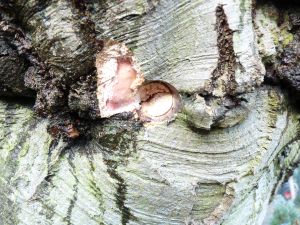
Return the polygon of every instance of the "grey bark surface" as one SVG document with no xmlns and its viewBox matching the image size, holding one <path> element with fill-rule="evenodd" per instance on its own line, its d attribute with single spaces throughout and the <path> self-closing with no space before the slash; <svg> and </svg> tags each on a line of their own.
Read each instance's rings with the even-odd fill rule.
<svg viewBox="0 0 300 225">
<path fill-rule="evenodd" d="M 299 40 L 296 20 L 285 19 L 278 24 L 280 16 L 300 15 L 298 11 L 281 10 L 271 2 L 258 4 L 250 0 L 230 0 L 186 1 L 166 0 L 92 1 L 88 2 L 60 0 L 46 1 L 0 1 L 1 22 L 0 27 L 0 154 L 0 223 L 5 225 L 26 224 L 49 224 L 162 225 L 197 225 L 261 225 L 269 202 L 277 186 L 299 160 L 299 113 L 284 88 L 263 83 L 264 79 L 271 80 L 275 83 L 285 81 L 297 91 L 298 51 Z M 146 80 L 159 80 L 167 82 L 177 89 L 181 97 L 182 108 L 173 121 L 149 124 L 142 124 L 129 116 L 114 116 L 107 118 L 96 118 L 99 113 L 96 95 L 97 75 L 95 65 L 95 54 L 101 52 L 103 42 L 112 39 L 124 43 L 132 52 Z M 36 91 L 35 107 L 24 103 L 24 99 L 5 97 L 10 96 L 32 97 Z M 85 123 L 84 129 L 74 130 L 70 119 L 75 113 L 75 125 Z M 80 134 L 79 138 L 72 140 L 54 134 L 66 128 L 67 137 L 72 138 Z"/>
</svg>

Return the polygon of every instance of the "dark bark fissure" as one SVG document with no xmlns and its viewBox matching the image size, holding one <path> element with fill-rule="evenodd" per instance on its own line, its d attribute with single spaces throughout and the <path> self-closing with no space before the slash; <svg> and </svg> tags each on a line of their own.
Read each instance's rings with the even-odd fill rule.
<svg viewBox="0 0 300 225">
<path fill-rule="evenodd" d="M 89 187 L 91 188 L 92 192 L 92 193 L 98 201 L 99 207 L 98 205 L 99 211 L 100 212 L 104 212 L 105 210 L 104 206 L 103 205 L 103 195 L 101 189 L 97 184 L 97 182 L 95 179 L 94 173 L 95 171 L 95 164 L 94 160 L 90 151 L 88 151 L 87 156 L 89 160 L 90 170 L 92 177 L 89 181 Z M 100 217 L 99 221 L 99 225 L 104 225 L 104 224 L 101 220 L 101 215 L 98 217 Z"/>
<path fill-rule="evenodd" d="M 75 166 L 70 157 L 69 156 L 68 160 L 70 167 L 71 165 L 72 170 L 71 172 L 75 180 L 75 184 L 74 184 L 72 189 L 73 193 L 72 200 L 71 198 L 70 203 L 67 212 L 67 216 L 62 220 L 64 221 L 69 225 L 74 224 L 71 221 L 71 219 L 72 211 L 76 203 L 78 195 L 78 187 L 79 181 L 76 174 L 75 170 Z"/>
<path fill-rule="evenodd" d="M 283 83 L 284 84 L 286 84 L 299 93 L 300 89 L 300 53 L 299 55 L 300 49 L 300 30 L 295 33 L 294 39 L 283 51 L 283 52 L 280 57 L 279 64 L 275 70 L 279 78 Z"/>
<path fill-rule="evenodd" d="M 119 120 L 115 119 L 111 119 L 103 122 L 102 127 L 97 131 L 94 130 L 93 133 L 98 133 L 99 137 L 95 137 L 97 143 L 99 143 L 101 148 L 103 152 L 104 161 L 107 166 L 107 171 L 110 176 L 116 181 L 116 185 L 115 202 L 117 207 L 120 211 L 121 215 L 121 224 L 124 225 L 128 224 L 129 221 L 136 221 L 136 219 L 129 208 L 126 205 L 126 200 L 127 186 L 126 182 L 118 170 L 119 166 L 127 164 L 129 158 L 136 152 L 135 145 L 136 140 L 135 135 L 135 131 L 141 127 L 139 125 L 132 121 Z M 95 129 L 99 129 L 99 127 L 95 127 Z M 104 129 L 109 128 L 109 131 Z"/>
<path fill-rule="evenodd" d="M 118 162 L 117 162 L 110 160 L 106 160 L 104 161 L 108 167 L 107 171 L 110 176 L 117 181 L 116 185 L 117 184 L 115 196 L 115 201 L 116 205 L 120 211 L 121 215 L 121 223 L 122 225 L 126 225 L 130 220 L 136 220 L 136 218 L 132 215 L 131 210 L 125 205 L 126 201 L 127 185 L 125 181 L 119 173 L 117 172 Z"/>
<path fill-rule="evenodd" d="M 117 185 L 115 197 L 116 204 L 119 209 L 121 213 L 121 223 L 122 225 L 126 225 L 129 221 L 130 220 L 134 220 L 134 216 L 132 215 L 130 210 L 125 204 L 126 198 L 127 186 L 125 180 L 118 174 L 116 170 L 116 166 L 112 163 L 107 161 L 108 169 L 107 171 L 110 176 L 117 181 Z"/>
<path fill-rule="evenodd" d="M 24 86 L 23 76 L 28 67 L 28 62 L 23 58 L 19 56 L 14 46 L 10 45 L 4 38 L 0 42 L 0 73 L 2 74 L 1 78 L 0 89 L 0 94 L 4 96 L 12 96 L 16 95 L 27 96 L 32 96 L 35 94 L 31 91 Z M 20 79 L 15 79 L 16 75 Z"/>
<path fill-rule="evenodd" d="M 224 10 L 222 5 L 219 5 L 216 9 L 216 22 L 217 40 L 218 52 L 219 56 L 216 69 L 213 71 L 212 84 L 212 88 L 216 88 L 218 86 L 217 82 L 220 77 L 225 75 L 228 79 L 226 84 L 221 84 L 225 88 L 227 95 L 233 95 L 236 88 L 235 73 L 237 66 L 236 56 L 233 47 L 233 31 L 229 27 L 229 25 L 227 21 L 227 17 Z"/>
<path fill-rule="evenodd" d="M 51 179 L 51 174 L 49 172 L 51 169 L 50 165 L 51 163 L 51 159 L 53 152 L 57 146 L 59 142 L 59 140 L 55 139 L 53 139 L 50 144 L 49 149 L 47 156 L 47 157 L 48 173 L 45 179 L 49 182 Z"/>
</svg>

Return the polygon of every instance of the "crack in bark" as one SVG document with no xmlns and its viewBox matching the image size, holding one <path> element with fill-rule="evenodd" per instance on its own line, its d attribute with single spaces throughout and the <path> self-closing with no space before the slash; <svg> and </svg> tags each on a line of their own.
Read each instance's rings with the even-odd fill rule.
<svg viewBox="0 0 300 225">
<path fill-rule="evenodd" d="M 220 224 L 224 215 L 230 210 L 233 205 L 235 190 L 227 184 L 225 186 L 225 192 L 223 197 L 220 203 L 219 204 L 208 217 L 203 220 L 203 224 L 206 225 L 211 225 Z"/>
<path fill-rule="evenodd" d="M 79 181 L 75 173 L 75 167 L 74 163 L 73 163 L 71 158 L 69 156 L 68 161 L 72 169 L 72 171 L 71 172 L 74 177 L 75 181 L 75 184 L 73 186 L 73 196 L 71 200 L 67 211 L 67 216 L 62 220 L 66 222 L 69 225 L 73 224 L 71 222 L 72 209 L 73 211 L 75 204 L 77 200 L 78 194 L 78 187 Z"/>
<path fill-rule="evenodd" d="M 216 20 L 217 40 L 218 52 L 219 56 L 217 66 L 212 74 L 212 91 L 217 88 L 221 88 L 222 92 L 231 95 L 233 95 L 235 91 L 237 85 L 235 79 L 235 71 L 237 67 L 236 57 L 233 46 L 233 31 L 229 27 L 228 20 L 227 22 L 227 17 L 223 8 L 223 4 L 216 7 Z"/>
<path fill-rule="evenodd" d="M 97 131 L 100 135 L 103 131 L 104 135 L 97 138 L 96 142 L 101 143 L 101 147 L 103 151 L 104 162 L 107 166 L 107 172 L 112 179 L 116 180 L 116 190 L 114 194 L 116 206 L 120 210 L 121 216 L 121 224 L 125 225 L 129 223 L 129 221 L 137 221 L 136 217 L 132 213 L 129 207 L 126 206 L 127 185 L 125 180 L 117 170 L 119 165 L 126 165 L 128 159 L 132 154 L 136 152 L 136 143 L 135 131 L 139 128 L 129 122 L 119 121 L 119 124 L 115 121 L 112 125 L 110 120 L 107 124 L 101 124 L 104 130 Z M 114 129 L 107 132 L 105 132 L 105 127 L 111 127 L 113 125 Z M 134 143 L 131 146 L 130 143 Z M 124 126 L 126 123 L 126 127 Z"/>
<path fill-rule="evenodd" d="M 117 181 L 117 186 L 116 190 L 115 197 L 116 204 L 119 209 L 121 213 L 121 224 L 123 225 L 127 225 L 130 220 L 135 220 L 135 218 L 132 214 L 130 209 L 125 205 L 126 200 L 127 186 L 125 181 L 120 175 L 117 171 L 117 166 L 114 162 L 106 160 L 106 163 L 108 167 L 107 171 L 110 176 Z"/>
<path fill-rule="evenodd" d="M 94 161 L 92 157 L 91 156 L 92 153 L 88 152 L 87 156 L 90 168 L 89 170 L 91 175 L 91 177 L 89 180 L 89 186 L 93 191 L 92 190 L 92 195 L 97 199 L 99 204 L 98 209 L 99 207 L 99 212 L 102 212 L 98 217 L 98 219 L 95 215 L 95 220 L 99 220 L 98 221 L 100 225 L 104 225 L 103 221 L 103 213 L 105 211 L 103 199 L 103 195 L 101 189 L 97 184 L 96 179 L 94 175 L 95 169 Z"/>
</svg>

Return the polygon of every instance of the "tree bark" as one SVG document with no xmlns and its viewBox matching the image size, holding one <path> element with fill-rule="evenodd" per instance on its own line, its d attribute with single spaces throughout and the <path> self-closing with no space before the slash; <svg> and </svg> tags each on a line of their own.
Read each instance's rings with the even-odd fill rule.
<svg viewBox="0 0 300 225">
<path fill-rule="evenodd" d="M 277 187 L 299 161 L 299 113 L 291 96 L 298 96 L 299 40 L 299 13 L 295 2 L 282 8 L 280 1 L 255 3 L 251 0 L 238 0 L 178 1 L 174 0 L 126 1 L 70 1 L 64 0 L 42 1 L 1 1 L 0 2 L 0 66 L 0 96 L 0 173 L 0 224 L 79 224 L 132 225 L 153 224 L 258 225 L 262 223 L 269 202 Z M 169 94 L 181 97 L 176 110 L 172 108 L 172 116 L 157 120 L 150 117 L 146 122 L 140 115 L 141 109 L 110 112 L 103 116 L 103 110 L 113 98 L 108 98 L 103 104 L 98 94 L 108 92 L 103 85 L 103 71 L 113 61 L 117 66 L 110 76 L 116 79 L 128 75 L 139 78 L 141 87 L 154 81 L 172 87 L 164 93 L 160 90 L 153 94 Z M 133 91 L 139 98 L 140 108 L 145 104 L 151 108 L 155 101 L 143 100 L 139 89 Z M 105 46 L 112 41 L 118 46 L 116 52 L 107 54 Z M 114 94 L 123 92 L 126 87 L 114 86 L 110 89 Z M 34 106 L 22 97 L 8 98 L 6 96 L 20 96 L 33 98 Z M 294 95 L 288 94 L 285 88 L 294 90 Z"/>
</svg>

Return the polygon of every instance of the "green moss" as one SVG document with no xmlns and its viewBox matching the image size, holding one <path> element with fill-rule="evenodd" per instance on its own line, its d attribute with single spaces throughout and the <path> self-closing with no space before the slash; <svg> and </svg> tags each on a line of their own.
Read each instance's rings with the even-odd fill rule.
<svg viewBox="0 0 300 225">
<path fill-rule="evenodd" d="M 284 15 L 279 15 L 279 10 L 274 7 L 263 6 L 261 9 L 265 18 L 264 20 L 260 20 L 261 24 L 270 30 L 275 47 L 276 46 L 280 46 L 284 47 L 288 45 L 293 39 L 293 34 L 289 32 L 288 27 L 289 29 L 289 17 L 287 13 L 284 13 Z M 278 23 L 279 17 L 283 17 L 283 21 L 282 21 L 280 26 L 278 28 Z"/>
<path fill-rule="evenodd" d="M 1 147 L 0 156 L 0 200 L 1 206 L 0 221 L 4 224 L 20 224 L 17 217 L 18 211 L 17 204 L 10 199 L 11 193 L 11 180 L 19 163 L 17 157 L 20 153 L 28 150 L 28 144 L 25 140 L 27 136 L 27 133 L 33 118 L 33 112 L 29 109 L 20 105 L 16 104 L 8 104 L 0 101 L 0 112 L 2 116 L 0 116 L 0 149 Z"/>
<path fill-rule="evenodd" d="M 254 173 L 255 168 L 256 168 L 260 165 L 261 161 L 261 155 L 259 154 L 257 154 L 255 158 L 250 161 L 247 168 L 248 168 L 247 174 L 245 175 L 250 175 L 251 177 Z"/>
<path fill-rule="evenodd" d="M 97 185 L 95 180 L 93 179 L 95 178 L 90 178 L 88 182 L 88 184 L 89 192 L 93 194 L 93 195 L 98 201 L 100 205 L 103 205 L 103 198 L 101 190 Z M 104 211 L 104 208 L 103 209 Z"/>
<path fill-rule="evenodd" d="M 293 34 L 290 33 L 286 30 L 282 30 L 281 34 L 283 38 L 282 42 L 283 46 L 284 47 L 285 47 L 290 43 L 292 42 L 294 38 Z"/>
<path fill-rule="evenodd" d="M 200 220 L 204 219 L 214 211 L 220 204 L 223 199 L 225 194 L 226 194 L 226 188 L 224 185 L 218 184 L 199 184 L 199 186 L 197 186 L 195 190 L 198 200 L 194 205 L 192 209 L 191 216 L 193 216 L 195 219 Z M 201 215 L 199 215 L 199 211 L 202 211 Z"/>
<path fill-rule="evenodd" d="M 29 149 L 29 143 L 26 141 L 23 146 L 19 154 L 20 157 L 22 157 L 26 155 Z"/>
<path fill-rule="evenodd" d="M 268 100 L 268 115 L 267 120 L 268 118 L 268 123 L 267 123 L 269 127 L 276 127 L 277 118 L 278 114 L 278 110 L 279 112 L 283 106 L 282 107 L 280 97 L 278 94 L 275 90 L 271 90 L 269 93 Z"/>
<path fill-rule="evenodd" d="M 277 46 L 279 45 L 279 33 L 278 35 L 277 31 L 273 30 L 271 30 L 272 34 L 273 42 L 274 40 L 274 45 Z"/>
<path fill-rule="evenodd" d="M 0 201 L 1 209 L 0 218 L 1 224 L 19 224 L 19 221 L 17 217 L 17 208 L 16 203 L 13 202 L 9 197 L 11 194 L 11 192 L 8 187 L 6 183 L 1 180 L 1 176 L 0 178 Z"/>
</svg>

